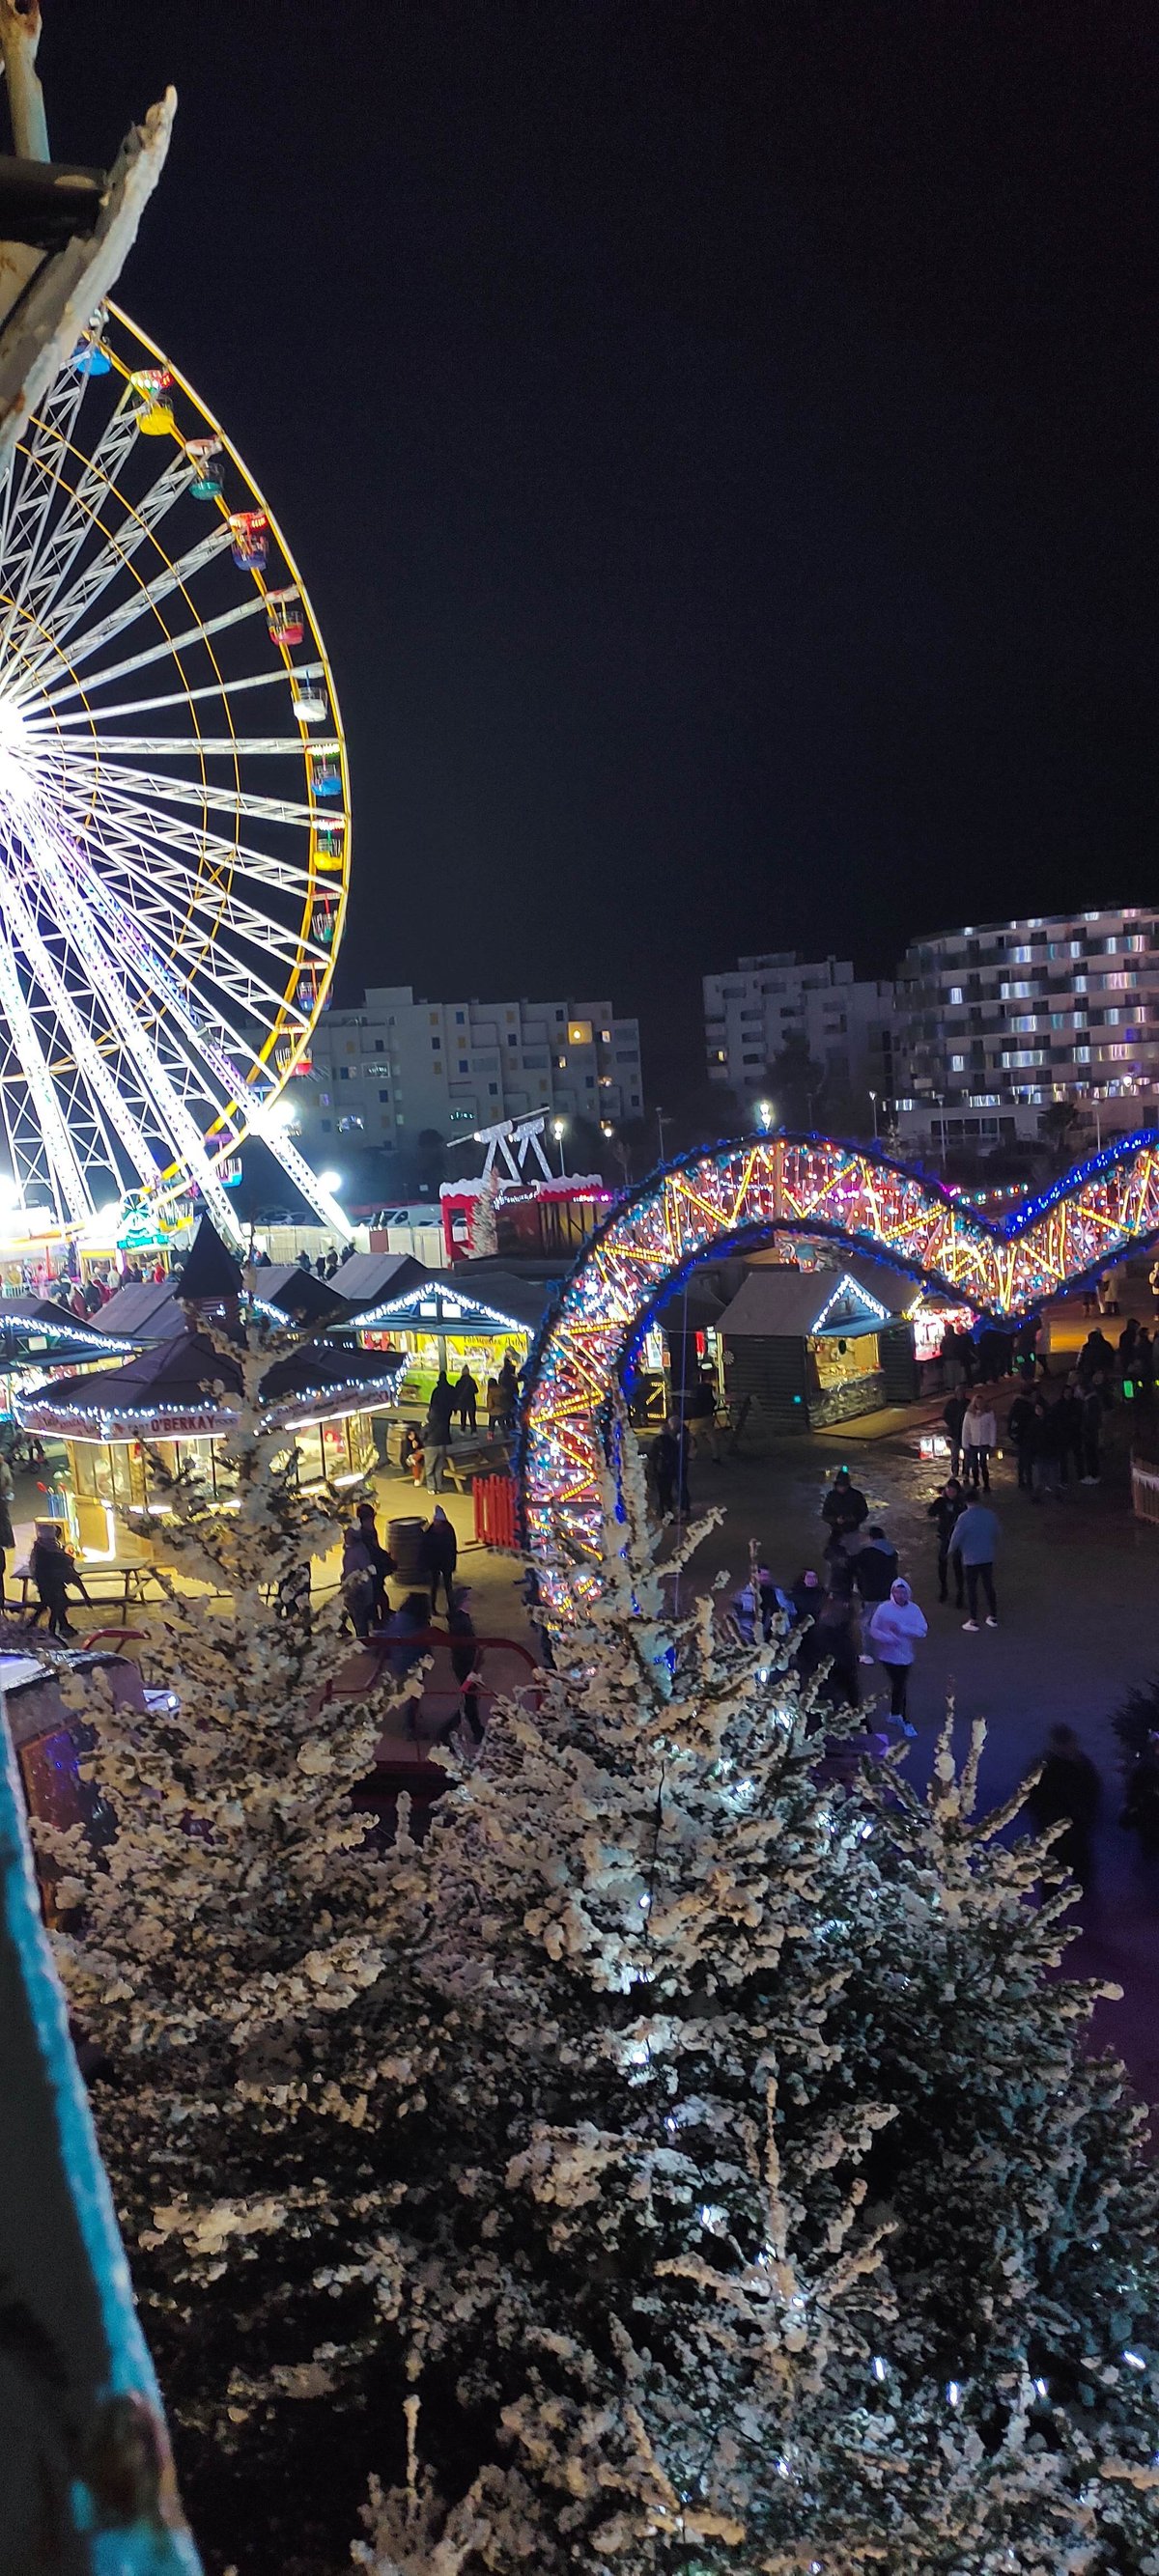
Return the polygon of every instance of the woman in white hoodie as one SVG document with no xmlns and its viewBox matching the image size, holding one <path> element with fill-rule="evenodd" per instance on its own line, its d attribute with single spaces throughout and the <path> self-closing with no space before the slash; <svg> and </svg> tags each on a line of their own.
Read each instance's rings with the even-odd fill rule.
<svg viewBox="0 0 1159 2576">
<path fill-rule="evenodd" d="M 913 1662 L 915 1643 L 927 1635 L 927 1621 L 914 1600 L 908 1582 L 899 1578 L 892 1584 L 889 1596 L 877 1605 L 870 1623 L 869 1634 L 883 1669 L 889 1675 L 891 1683 L 891 1716 L 899 1721 L 905 1734 L 913 1736 L 917 1730 L 908 1722 L 907 1705 L 908 1679 Z"/>
<path fill-rule="evenodd" d="M 962 1440 L 964 1457 L 963 1480 L 977 1491 L 980 1483 L 985 1493 L 990 1491 L 989 1456 L 997 1444 L 997 1425 L 992 1403 L 978 1391 L 972 1395 L 962 1426 Z"/>
</svg>

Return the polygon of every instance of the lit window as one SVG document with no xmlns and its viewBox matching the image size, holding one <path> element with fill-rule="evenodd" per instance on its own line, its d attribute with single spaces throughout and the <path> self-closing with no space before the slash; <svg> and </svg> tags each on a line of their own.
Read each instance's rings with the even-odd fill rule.
<svg viewBox="0 0 1159 2576">
<path fill-rule="evenodd" d="M 592 1045 L 592 1022 L 584 1020 L 579 1020 L 568 1023 L 568 1042 L 570 1046 L 584 1047 Z"/>
<path fill-rule="evenodd" d="M 955 1072 L 964 1072 L 966 1065 L 966 1057 L 962 1054 L 952 1054 L 950 1060 L 951 1070 Z"/>
<path fill-rule="evenodd" d="M 962 1005 L 964 997 L 963 987 L 955 986 L 949 989 L 949 1004 L 954 1005 Z"/>
</svg>

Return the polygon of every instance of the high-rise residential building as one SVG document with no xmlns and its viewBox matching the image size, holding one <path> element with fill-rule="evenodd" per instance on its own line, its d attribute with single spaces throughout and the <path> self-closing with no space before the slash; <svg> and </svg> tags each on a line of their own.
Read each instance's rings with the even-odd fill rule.
<svg viewBox="0 0 1159 2576">
<path fill-rule="evenodd" d="M 819 962 L 802 962 L 794 953 L 781 952 L 741 957 L 734 971 L 703 978 L 707 1070 L 709 1078 L 731 1088 L 743 1104 L 753 1102 L 767 1085 L 767 1070 L 789 1040 L 803 1040 L 825 1078 L 818 1095 L 850 1102 L 867 1115 L 871 1092 L 884 1103 L 894 1095 L 895 987 L 888 981 L 857 980 L 851 963 L 831 957 Z"/>
<path fill-rule="evenodd" d="M 1104 1133 L 1140 1123 L 1142 1102 L 1159 1096 L 1159 912 L 1139 907 L 1113 907 L 1064 916 L 1037 917 L 952 932 L 912 943 L 899 969 L 900 1053 L 909 1070 L 898 1087 L 914 1100 L 985 1112 L 1011 1100 L 1042 1107 L 1063 1099 L 1098 1112 Z"/>
<path fill-rule="evenodd" d="M 643 1109 L 638 1022 L 615 1015 L 608 1000 L 434 1002 L 415 997 L 411 986 L 369 988 L 357 1009 L 325 1009 L 313 1034 L 310 1069 L 293 1082 L 287 1095 L 304 1151 L 319 1164 L 339 1161 L 342 1148 L 403 1145 L 434 1129 L 449 1141 L 501 1120 L 543 1110 L 551 1116 L 617 1124 L 637 1118 Z"/>
</svg>

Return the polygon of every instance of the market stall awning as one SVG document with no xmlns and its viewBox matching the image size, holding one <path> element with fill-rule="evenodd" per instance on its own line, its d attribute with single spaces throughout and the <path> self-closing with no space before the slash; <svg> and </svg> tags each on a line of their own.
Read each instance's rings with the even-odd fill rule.
<svg viewBox="0 0 1159 2576">
<path fill-rule="evenodd" d="M 350 1303 L 336 1288 L 333 1280 L 323 1279 L 300 1263 L 296 1263 L 256 1268 L 247 1274 L 254 1299 L 295 1320 L 323 1327 L 350 1319 Z"/>
<path fill-rule="evenodd" d="M 217 1351 L 205 1337 L 185 1331 L 171 1342 L 145 1350 L 116 1370 L 64 1379 L 19 1402 L 19 1419 L 31 1430 L 90 1440 L 177 1439 L 213 1434 L 241 1391 L 241 1371 L 232 1355 Z M 333 1418 L 345 1412 L 381 1410 L 392 1402 L 404 1361 L 392 1356 L 311 1341 L 273 1362 L 263 1381 L 262 1398 L 273 1419 L 290 1423 L 302 1412 Z"/>
<path fill-rule="evenodd" d="M 477 1293 L 460 1284 L 460 1274 L 426 1273 L 420 1282 L 384 1299 L 369 1310 L 359 1312 L 355 1320 L 357 1330 L 418 1333 L 490 1339 L 515 1332 L 528 1337 L 536 1331 L 543 1315 L 543 1296 L 538 1284 L 505 1277 L 492 1278 Z"/>
<path fill-rule="evenodd" d="M 111 1353 L 130 1349 L 128 1338 L 118 1340 L 99 1328 L 95 1319 L 80 1319 L 52 1300 L 25 1296 L 0 1300 L 0 1367 L 11 1368 L 29 1364 L 51 1366 L 107 1358 Z"/>
<path fill-rule="evenodd" d="M 812 1338 L 818 1335 L 852 1337 L 879 1331 L 895 1319 L 889 1308 L 847 1271 L 753 1268 L 719 1319 L 719 1329 L 728 1337 Z"/>
<path fill-rule="evenodd" d="M 373 1252 L 352 1254 L 340 1265 L 327 1285 L 341 1296 L 351 1308 L 361 1309 L 376 1304 L 389 1295 L 398 1295 L 420 1281 L 436 1276 L 410 1253 Z"/>
</svg>

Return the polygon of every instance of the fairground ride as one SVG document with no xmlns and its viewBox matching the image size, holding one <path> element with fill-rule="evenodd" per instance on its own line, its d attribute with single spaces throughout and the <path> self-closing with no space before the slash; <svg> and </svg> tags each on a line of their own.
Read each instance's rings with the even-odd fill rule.
<svg viewBox="0 0 1159 2576">
<path fill-rule="evenodd" d="M 351 850 L 347 761 L 332 673 L 301 576 L 270 509 L 224 429 L 162 351 L 112 303 L 75 302 L 66 355 L 18 437 L 0 500 L 0 1119 L 9 1167 L 0 1187 L 14 1220 L 31 1212 L 81 1237 L 128 1190 L 159 1216 L 192 1192 L 235 1239 L 239 1229 L 225 1179 L 246 1135 L 262 1137 L 312 1210 L 341 1235 L 348 1221 L 288 1138 L 284 1086 L 307 1059 L 342 928 Z"/>
</svg>

